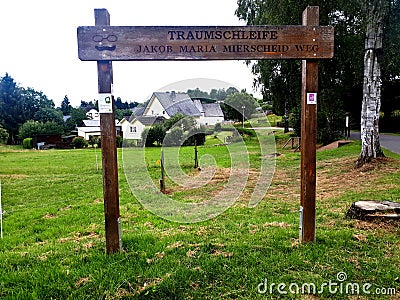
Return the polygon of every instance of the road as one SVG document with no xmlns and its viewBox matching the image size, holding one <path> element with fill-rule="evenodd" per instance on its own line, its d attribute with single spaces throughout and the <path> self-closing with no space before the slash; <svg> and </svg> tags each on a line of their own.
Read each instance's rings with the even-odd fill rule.
<svg viewBox="0 0 400 300">
<path fill-rule="evenodd" d="M 393 152 L 400 154 L 400 136 L 388 135 L 384 134 L 380 134 L 380 142 L 382 147 L 387 149 Z M 360 140 L 361 133 L 359 132 L 351 132 L 350 134 L 350 138 L 358 140 Z"/>
</svg>

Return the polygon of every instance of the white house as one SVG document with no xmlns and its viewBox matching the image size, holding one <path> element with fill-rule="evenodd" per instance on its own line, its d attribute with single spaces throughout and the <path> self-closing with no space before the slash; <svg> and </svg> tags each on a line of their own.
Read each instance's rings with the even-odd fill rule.
<svg viewBox="0 0 400 300">
<path fill-rule="evenodd" d="M 222 123 L 224 120 L 224 115 L 221 108 L 219 103 L 203 103 L 199 100 L 198 99 L 194 100 L 195 107 L 197 107 L 201 114 L 200 118 L 198 122 L 203 125 L 214 125 L 218 123 Z"/>
<path fill-rule="evenodd" d="M 78 135 L 78 136 L 82 137 L 86 140 L 90 140 L 90 136 L 96 137 L 100 137 L 101 134 L 100 127 L 77 127 Z"/>
<path fill-rule="evenodd" d="M 139 121 L 139 120 L 134 117 L 130 118 L 130 117 L 125 118 L 125 117 L 120 121 L 119 125 L 121 126 L 121 130 L 124 139 L 135 140 L 140 140 L 141 138 L 141 134 L 145 127 L 145 125 Z"/>
<path fill-rule="evenodd" d="M 195 118 L 198 123 L 204 125 L 215 125 L 216 123 L 220 123 L 224 121 L 224 116 L 219 103 L 203 103 L 198 99 L 193 101 L 188 94 L 184 93 L 168 92 L 154 92 L 143 114 L 145 116 L 162 116 L 167 119 L 168 119 L 177 113 Z"/>
<path fill-rule="evenodd" d="M 100 123 L 100 119 L 89 119 L 87 120 L 83 120 L 84 126 L 75 128 L 77 129 L 77 135 L 82 137 L 86 140 L 90 140 L 90 136 L 96 137 L 100 137 L 101 136 Z M 117 133 L 118 134 L 120 130 L 120 125 L 118 121 L 119 120 L 115 120 L 116 129 Z"/>
<path fill-rule="evenodd" d="M 89 118 L 87 119 L 98 120 L 100 119 L 100 115 L 98 111 L 96 109 L 92 108 L 86 112 L 86 116 Z"/>
<path fill-rule="evenodd" d="M 94 119 L 96 120 L 90 119 L 86 119 L 88 120 L 83 120 L 84 126 L 87 127 L 100 127 L 100 119 Z"/>
<path fill-rule="evenodd" d="M 168 92 L 154 92 L 142 116 L 162 116 L 167 119 L 180 112 L 182 115 L 194 117 L 196 119 L 200 118 L 201 114 L 188 94 L 184 93 Z"/>
<path fill-rule="evenodd" d="M 129 117 L 125 117 L 119 122 L 119 126 L 121 126 L 122 135 L 124 139 L 133 140 L 140 140 L 142 139 L 141 135 L 146 126 L 147 127 L 157 124 L 164 123 L 165 118 L 161 116 L 131 116 Z"/>
</svg>

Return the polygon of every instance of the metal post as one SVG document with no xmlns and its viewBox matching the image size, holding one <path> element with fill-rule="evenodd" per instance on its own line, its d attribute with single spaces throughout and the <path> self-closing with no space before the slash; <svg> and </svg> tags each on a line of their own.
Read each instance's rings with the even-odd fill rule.
<svg viewBox="0 0 400 300">
<path fill-rule="evenodd" d="M 110 112 L 104 113 L 100 112 L 101 143 L 102 151 L 103 185 L 105 220 L 106 248 L 107 254 L 118 252 L 122 246 L 121 239 L 119 202 L 118 181 L 117 151 L 116 146 L 116 134 L 114 108 L 114 100 L 112 94 L 111 96 L 113 79 L 112 66 L 112 61 L 97 61 L 98 75 L 98 90 L 99 94 L 108 94 L 112 108 Z M 110 25 L 110 15 L 106 9 L 95 9 L 95 26 Z"/>
<path fill-rule="evenodd" d="M 300 219 L 302 223 L 300 226 L 300 242 L 311 242 L 315 241 L 316 212 L 315 206 L 316 190 L 316 151 L 317 107 L 318 75 L 318 62 L 314 60 L 302 60 L 302 103 L 301 134 L 301 196 Z M 319 26 L 319 7 L 315 6 L 311 6 L 306 8 L 303 13 L 303 26 Z"/>
</svg>

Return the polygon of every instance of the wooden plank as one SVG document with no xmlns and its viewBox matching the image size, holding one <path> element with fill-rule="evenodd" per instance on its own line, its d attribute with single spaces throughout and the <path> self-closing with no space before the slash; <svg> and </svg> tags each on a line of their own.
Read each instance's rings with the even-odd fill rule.
<svg viewBox="0 0 400 300">
<path fill-rule="evenodd" d="M 317 125 L 317 106 L 316 101 L 309 101 L 308 97 L 309 93 L 318 93 L 318 61 L 304 60 L 302 62 L 302 107 L 301 130 L 301 214 L 302 212 L 300 239 L 301 242 L 310 242 L 315 241 L 316 211 L 315 207 L 316 189 L 316 147 Z M 319 25 L 319 7 L 313 7 L 307 7 L 303 13 L 303 25 Z"/>
<path fill-rule="evenodd" d="M 115 118 L 114 111 L 111 113 L 100 113 L 101 142 L 102 152 L 103 187 L 105 220 L 106 246 L 106 251 L 108 254 L 118 252 L 121 247 L 121 240 L 119 226 L 120 219 L 119 202 L 118 175 Z M 112 65 L 112 61 L 97 61 L 98 77 L 98 90 L 99 94 L 111 94 L 113 80 Z M 96 25 L 110 25 L 110 16 L 107 10 L 103 9 L 95 9 L 95 21 Z M 114 107 L 114 99 L 112 99 L 112 104 Z"/>
<path fill-rule="evenodd" d="M 132 60 L 227 60 L 250 59 L 313 59 L 332 58 L 334 50 L 334 30 L 332 26 L 197 26 L 157 26 L 153 27 L 133 26 L 83 26 L 77 28 L 79 58 L 84 61 L 117 60 L 123 61 Z"/>
</svg>

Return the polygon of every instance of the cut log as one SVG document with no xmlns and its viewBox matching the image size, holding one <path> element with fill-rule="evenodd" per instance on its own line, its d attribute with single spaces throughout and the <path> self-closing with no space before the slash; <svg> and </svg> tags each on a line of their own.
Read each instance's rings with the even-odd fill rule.
<svg viewBox="0 0 400 300">
<path fill-rule="evenodd" d="M 357 219 L 367 221 L 400 221 L 400 203 L 396 202 L 386 201 L 381 201 L 368 200 L 364 201 L 358 201 L 353 203 L 345 216 L 352 219 Z"/>
</svg>

